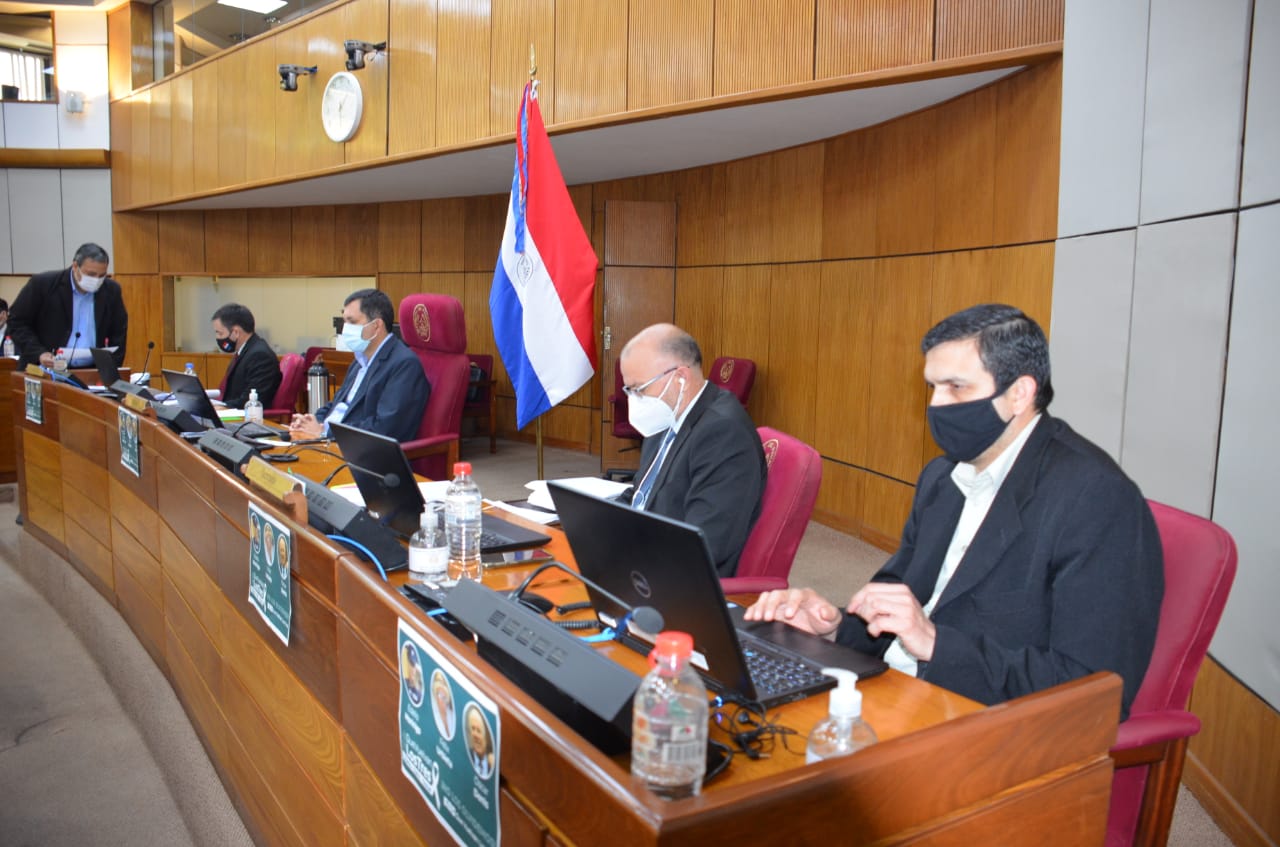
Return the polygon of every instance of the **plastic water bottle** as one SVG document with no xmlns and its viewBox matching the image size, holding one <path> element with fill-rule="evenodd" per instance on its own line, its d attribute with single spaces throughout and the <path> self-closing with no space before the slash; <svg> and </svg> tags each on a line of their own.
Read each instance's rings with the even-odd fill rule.
<svg viewBox="0 0 1280 847">
<path fill-rule="evenodd" d="M 450 580 L 466 579 L 479 580 L 481 576 L 480 545 L 482 500 L 481 492 L 471 477 L 471 463 L 459 462 L 454 465 L 454 477 L 446 492 L 446 521 L 449 553 L 448 566 L 448 576 Z"/>
<path fill-rule="evenodd" d="M 193 362 L 187 362 L 185 365 L 184 373 L 189 376 L 197 376 L 194 366 Z"/>
<path fill-rule="evenodd" d="M 64 348 L 57 348 L 54 355 L 53 371 L 62 374 L 66 372 L 68 364 Z"/>
<path fill-rule="evenodd" d="M 445 579 L 448 571 L 449 551 L 447 536 L 444 525 L 445 504 L 440 500 L 427 501 L 420 519 L 420 529 L 410 538 L 408 564 L 412 577 L 437 580 Z"/>
<path fill-rule="evenodd" d="M 809 763 L 847 755 L 877 742 L 877 736 L 871 727 L 861 718 L 862 702 L 862 693 L 856 689 L 857 674 L 849 670 L 836 668 L 824 668 L 823 673 L 838 679 L 838 686 L 829 693 L 829 716 L 818 723 L 809 734 L 805 759 Z"/>
<path fill-rule="evenodd" d="M 249 397 L 244 407 L 244 416 L 246 422 L 262 424 L 264 414 L 263 405 L 259 399 L 258 394 L 256 389 L 250 389 Z"/>
<path fill-rule="evenodd" d="M 707 733 L 709 716 L 706 687 L 690 663 L 693 647 L 692 637 L 685 632 L 665 631 L 657 636 L 655 647 L 648 657 L 652 668 L 642 681 L 634 697 L 631 772 L 656 794 L 667 799 L 678 799 L 699 794 L 706 768 Z"/>
<path fill-rule="evenodd" d="M 10 336 L 6 335 L 3 342 L 3 356 L 9 358 L 15 358 L 16 356 L 15 345 Z"/>
</svg>

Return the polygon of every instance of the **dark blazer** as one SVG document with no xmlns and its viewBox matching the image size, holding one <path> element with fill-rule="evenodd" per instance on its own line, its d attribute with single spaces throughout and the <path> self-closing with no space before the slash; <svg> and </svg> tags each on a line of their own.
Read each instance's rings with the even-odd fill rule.
<svg viewBox="0 0 1280 847">
<path fill-rule="evenodd" d="M 751 419 L 733 394 L 709 383 L 685 419 L 654 482 L 645 510 L 699 526 L 706 536 L 720 576 L 732 576 L 736 571 L 740 555 L 760 511 L 767 469 L 760 438 Z M 653 462 L 666 430 L 644 440 L 639 468 L 635 476 L 637 486 Z"/>
<path fill-rule="evenodd" d="M 1145 673 L 1153 648 L 1164 584 L 1161 545 L 1153 517 L 1139 489 L 1105 453 L 1061 421 L 1044 415 L 1032 432 L 996 496 L 989 511 L 931 615 L 937 634 L 932 661 L 920 664 L 919 677 L 988 705 L 1021 696 L 1101 670 L 1112 670 L 1123 678 L 1122 713 L 1126 715 Z M 872 580 L 907 583 L 923 606 L 929 600 L 965 500 L 950 476 L 955 463 L 937 457 L 921 473 L 899 549 Z M 847 615 L 836 636 L 839 642 L 882 655 L 893 640 L 890 634 L 871 640 L 861 619 Z"/>
<path fill-rule="evenodd" d="M 370 369 L 354 398 L 348 397 L 359 367 L 354 362 L 333 401 L 317 410 L 316 418 L 323 422 L 338 402 L 346 400 L 350 406 L 343 422 L 354 427 L 388 436 L 402 442 L 414 439 L 420 426 L 431 388 L 418 357 L 395 336 L 388 336 L 369 364 Z"/>
<path fill-rule="evenodd" d="M 38 362 L 40 355 L 65 345 L 72 326 L 71 269 L 67 268 L 33 275 L 17 296 L 10 309 L 9 330 L 19 356 L 19 368 Z M 83 348 L 117 346 L 114 358 L 118 367 L 123 364 L 126 347 L 128 317 L 123 302 L 120 284 L 108 277 L 93 297 L 97 338 L 80 340 Z"/>
<path fill-rule="evenodd" d="M 267 341 L 256 333 L 251 335 L 244 347 L 232 360 L 227 372 L 226 389 L 222 400 L 228 407 L 242 408 L 248 400 L 251 389 L 257 389 L 259 399 L 265 408 L 270 408 L 281 382 L 282 375 L 277 357 Z"/>
</svg>

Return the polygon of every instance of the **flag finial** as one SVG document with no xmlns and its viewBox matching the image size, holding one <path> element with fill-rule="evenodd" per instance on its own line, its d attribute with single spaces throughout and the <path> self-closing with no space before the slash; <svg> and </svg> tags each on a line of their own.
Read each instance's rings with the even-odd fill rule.
<svg viewBox="0 0 1280 847">
<path fill-rule="evenodd" d="M 533 43 L 530 43 L 529 50 L 529 75 L 531 79 L 535 77 L 537 73 L 537 68 L 536 64 L 535 51 Z"/>
</svg>

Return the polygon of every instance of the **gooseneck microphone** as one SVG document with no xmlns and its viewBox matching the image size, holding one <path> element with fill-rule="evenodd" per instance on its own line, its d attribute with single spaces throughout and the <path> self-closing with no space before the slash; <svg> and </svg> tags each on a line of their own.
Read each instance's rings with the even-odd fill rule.
<svg viewBox="0 0 1280 847">
<path fill-rule="evenodd" d="M 155 341 L 149 341 L 147 347 L 147 353 L 144 359 L 143 367 L 136 376 L 135 384 L 145 386 L 149 386 L 150 382 L 150 375 L 147 369 L 151 353 L 155 346 Z"/>
<path fill-rule="evenodd" d="M 518 603 L 522 595 L 536 577 L 549 568 L 559 569 L 582 582 L 627 611 L 614 627 L 615 637 L 625 634 L 630 623 L 634 622 L 636 627 L 648 633 L 660 633 L 665 625 L 663 617 L 659 611 L 649 606 L 632 606 L 588 578 L 557 561 L 550 561 L 535 569 L 507 596 Z"/>
<path fill-rule="evenodd" d="M 383 474 L 348 461 L 338 466 L 324 479 L 322 484 L 327 487 L 335 476 L 344 469 L 349 468 L 376 478 L 387 488 L 397 488 L 400 484 L 400 476 L 394 472 Z"/>
<path fill-rule="evenodd" d="M 74 367 L 75 358 L 81 336 L 81 331 L 76 331 L 74 335 L 71 351 L 67 358 L 67 364 L 68 368 Z"/>
</svg>

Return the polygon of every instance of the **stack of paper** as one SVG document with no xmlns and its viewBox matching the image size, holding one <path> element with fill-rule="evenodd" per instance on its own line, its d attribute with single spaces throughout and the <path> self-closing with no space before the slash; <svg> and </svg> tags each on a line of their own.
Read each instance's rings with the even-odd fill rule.
<svg viewBox="0 0 1280 847">
<path fill-rule="evenodd" d="M 594 477 L 581 477 L 554 480 L 559 484 L 577 491 L 604 499 L 614 498 L 631 486 L 630 484 Z M 529 504 L 555 512 L 555 507 L 544 480 L 536 480 L 525 484 L 531 493 L 528 497 Z"/>
</svg>

